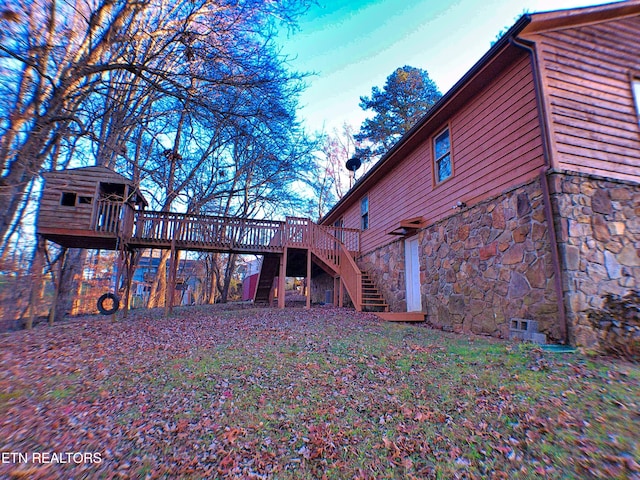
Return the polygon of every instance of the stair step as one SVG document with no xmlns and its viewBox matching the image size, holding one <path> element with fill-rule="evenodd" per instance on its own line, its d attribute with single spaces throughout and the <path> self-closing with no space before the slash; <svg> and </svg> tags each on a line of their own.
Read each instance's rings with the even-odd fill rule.
<svg viewBox="0 0 640 480">
<path fill-rule="evenodd" d="M 362 304 L 363 306 L 388 307 L 388 304 L 387 304 L 383 302 L 363 302 Z"/>
</svg>

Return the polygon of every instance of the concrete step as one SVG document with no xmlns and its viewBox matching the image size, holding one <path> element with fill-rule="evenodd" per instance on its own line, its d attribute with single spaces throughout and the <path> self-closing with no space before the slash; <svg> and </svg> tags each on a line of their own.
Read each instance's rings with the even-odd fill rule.
<svg viewBox="0 0 640 480">
<path fill-rule="evenodd" d="M 423 312 L 376 312 L 375 314 L 383 320 L 385 321 L 398 322 L 422 322 L 426 320 L 426 314 Z"/>
</svg>

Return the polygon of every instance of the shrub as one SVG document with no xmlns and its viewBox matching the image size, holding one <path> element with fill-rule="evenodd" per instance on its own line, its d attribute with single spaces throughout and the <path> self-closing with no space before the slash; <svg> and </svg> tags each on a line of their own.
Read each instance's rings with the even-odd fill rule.
<svg viewBox="0 0 640 480">
<path fill-rule="evenodd" d="M 623 357 L 635 362 L 640 361 L 640 291 L 633 290 L 622 296 L 606 293 L 602 309 L 589 309 L 588 316 L 595 330 L 599 332 L 599 339 L 600 349 L 605 353 Z"/>
</svg>

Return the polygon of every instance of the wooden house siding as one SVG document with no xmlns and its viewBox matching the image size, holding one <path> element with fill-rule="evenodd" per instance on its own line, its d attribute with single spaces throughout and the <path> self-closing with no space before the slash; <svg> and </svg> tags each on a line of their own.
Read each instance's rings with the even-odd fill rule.
<svg viewBox="0 0 640 480">
<path fill-rule="evenodd" d="M 631 181 L 640 182 L 640 129 L 631 86 L 632 75 L 640 73 L 640 18 L 632 17 L 605 22 L 532 34 L 524 37 L 535 42 L 550 126 L 554 164 L 557 168 Z"/>
<path fill-rule="evenodd" d="M 430 224 L 454 213 L 452 208 L 459 200 L 471 205 L 527 181 L 536 176 L 543 165 L 543 153 L 533 78 L 529 56 L 523 52 L 519 59 L 475 96 L 445 123 L 440 123 L 423 132 L 424 139 L 420 146 L 398 161 L 393 170 L 368 189 L 370 228 L 361 234 L 361 252 L 367 253 L 398 238 L 387 234 L 398 226 L 401 220 L 421 216 Z M 434 186 L 432 174 L 432 137 L 446 127 L 450 128 L 454 172 L 452 177 Z M 360 227 L 360 203 L 358 199 L 344 214 L 344 227 Z"/>
</svg>

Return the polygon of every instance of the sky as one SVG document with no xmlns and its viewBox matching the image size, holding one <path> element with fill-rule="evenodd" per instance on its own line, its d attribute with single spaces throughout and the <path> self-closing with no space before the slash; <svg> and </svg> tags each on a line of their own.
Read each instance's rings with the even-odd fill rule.
<svg viewBox="0 0 640 480">
<path fill-rule="evenodd" d="M 282 36 L 280 42 L 293 70 L 312 73 L 306 80 L 307 88 L 299 98 L 299 115 L 309 132 L 332 132 L 346 122 L 354 126 L 356 132 L 367 115 L 359 106 L 359 97 L 370 95 L 372 86 L 383 87 L 387 78 L 395 69 L 406 65 L 426 70 L 444 95 L 484 54 L 500 32 L 513 25 L 523 13 L 531 13 L 609 3 L 604 0 L 318 0 L 318 5 L 312 7 L 300 21 L 298 30 Z"/>
</svg>

